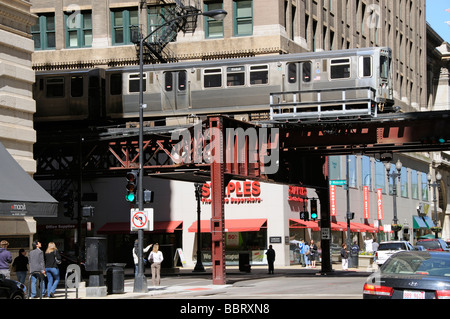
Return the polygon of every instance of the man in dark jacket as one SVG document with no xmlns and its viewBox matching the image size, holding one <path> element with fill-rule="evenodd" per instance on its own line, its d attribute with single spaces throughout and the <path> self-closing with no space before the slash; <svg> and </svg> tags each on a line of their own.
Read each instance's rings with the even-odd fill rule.
<svg viewBox="0 0 450 319">
<path fill-rule="evenodd" d="M 273 250 L 272 245 L 269 245 L 269 248 L 266 253 L 267 257 L 268 264 L 269 274 L 273 274 L 274 273 L 274 269 L 275 253 L 274 248 Z"/>
<path fill-rule="evenodd" d="M 31 287 L 30 298 L 36 298 L 36 285 L 38 279 L 42 287 L 40 291 L 41 295 L 45 294 L 45 281 L 43 280 L 45 275 L 45 269 L 44 254 L 41 249 L 41 243 L 38 241 L 34 241 L 32 245 L 33 249 L 29 254 L 29 260 L 30 274 L 32 274 L 31 283 Z"/>
</svg>

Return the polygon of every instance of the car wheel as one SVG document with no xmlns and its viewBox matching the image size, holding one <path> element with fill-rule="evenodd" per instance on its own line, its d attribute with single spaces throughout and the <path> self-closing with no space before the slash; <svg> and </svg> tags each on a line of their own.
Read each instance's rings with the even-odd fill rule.
<svg viewBox="0 0 450 319">
<path fill-rule="evenodd" d="M 20 294 L 16 294 L 14 295 L 13 295 L 11 299 L 25 299 L 23 298 L 25 297 Z"/>
</svg>

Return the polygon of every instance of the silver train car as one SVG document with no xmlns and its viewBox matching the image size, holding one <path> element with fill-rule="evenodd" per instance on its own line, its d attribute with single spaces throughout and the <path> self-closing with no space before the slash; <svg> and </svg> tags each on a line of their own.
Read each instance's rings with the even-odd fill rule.
<svg viewBox="0 0 450 319">
<path fill-rule="evenodd" d="M 387 112 L 393 108 L 392 53 L 389 48 L 364 48 L 356 49 L 221 60 L 144 65 L 144 83 L 144 115 L 146 119 L 212 114 L 236 114 L 269 113 L 271 93 L 278 92 L 313 92 L 317 90 L 330 90 L 367 87 L 372 89 L 374 106 Z M 130 120 L 137 119 L 139 115 L 139 68 L 134 66 L 103 69 L 68 71 L 48 71 L 36 72 L 36 83 L 34 87 L 34 96 L 37 103 L 36 122 L 107 119 L 112 120 Z M 284 101 L 292 102 L 287 94 Z"/>
</svg>

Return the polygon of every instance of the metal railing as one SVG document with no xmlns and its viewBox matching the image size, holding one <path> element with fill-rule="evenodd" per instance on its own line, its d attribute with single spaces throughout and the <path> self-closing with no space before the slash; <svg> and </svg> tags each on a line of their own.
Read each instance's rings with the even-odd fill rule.
<svg viewBox="0 0 450 319">
<path fill-rule="evenodd" d="M 281 120 L 279 121 L 315 119 L 367 116 L 377 116 L 376 97 L 376 90 L 371 87 L 355 87 L 351 88 L 339 88 L 297 91 L 291 91 L 272 93 L 270 95 L 270 116 L 271 120 Z"/>
</svg>

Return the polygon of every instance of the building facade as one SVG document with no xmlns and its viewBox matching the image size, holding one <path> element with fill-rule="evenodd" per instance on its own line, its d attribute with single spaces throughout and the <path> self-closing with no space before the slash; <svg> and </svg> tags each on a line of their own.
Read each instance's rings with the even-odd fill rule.
<svg viewBox="0 0 450 319">
<path fill-rule="evenodd" d="M 0 141 L 2 145 L 28 175 L 33 175 L 36 171 L 36 163 L 33 157 L 33 145 L 36 141 L 36 134 L 33 124 L 33 116 L 35 112 L 36 104 L 32 96 L 32 86 L 35 80 L 35 74 L 32 68 L 31 57 L 34 50 L 33 42 L 30 35 L 30 27 L 35 24 L 36 16 L 30 13 L 31 5 L 30 1 L 5 0 L 0 2 Z M 21 248 L 31 248 L 31 243 L 33 236 L 36 232 L 36 221 L 31 216 L 12 216 L 11 211 L 0 211 L 0 238 L 7 240 L 10 244 L 9 248 L 14 255 Z M 5 161 L 1 161 L 1 169 L 6 171 Z M 0 201 L 9 200 L 2 193 Z M 2 179 L 3 184 L 9 182 Z"/>
<path fill-rule="evenodd" d="M 200 16 L 195 32 L 179 33 L 176 39 L 167 45 L 170 55 L 179 60 L 204 60 L 366 47 L 373 46 L 390 46 L 393 51 L 394 102 L 405 112 L 434 110 L 430 97 L 429 66 L 444 59 L 441 54 L 429 55 L 438 45 L 428 42 L 425 1 L 417 0 L 400 1 L 374 0 L 215 0 L 211 1 L 181 1 L 186 4 L 197 3 L 200 10 L 225 9 L 229 14 L 220 22 Z M 68 70 L 98 67 L 104 68 L 138 64 L 137 51 L 133 41 L 133 31 L 138 26 L 144 35 L 150 34 L 170 19 L 169 10 L 174 7 L 176 1 L 148 1 L 32 0 L 31 12 L 38 17 L 38 22 L 31 28 L 35 51 L 31 59 L 34 70 Z M 288 242 L 302 238 L 319 241 L 319 233 L 313 225 L 301 224 L 299 214 L 304 208 L 302 199 L 290 201 L 289 186 L 261 185 L 262 202 L 247 202 L 242 205 L 226 205 L 226 220 L 242 219 L 241 225 L 252 224 L 254 231 L 237 230 L 229 232 L 227 248 L 235 253 L 241 251 L 254 251 L 259 257 L 269 244 L 273 244 L 277 254 L 277 265 L 288 265 L 295 259 Z M 369 225 L 365 232 L 363 226 L 356 228 L 352 236 L 363 247 L 364 240 L 378 238 L 374 229 L 391 224 L 393 217 L 392 197 L 385 168 L 380 170 L 380 162 L 373 158 L 353 155 L 350 190 L 351 210 L 355 212 L 355 223 Z M 194 227 L 196 206 L 192 183 L 159 181 L 151 187 L 165 190 L 164 195 L 171 198 L 155 202 L 155 221 L 159 223 L 158 230 L 146 239 L 183 249 L 188 265 L 194 265 L 196 246 Z M 85 235 L 108 235 L 109 247 L 122 247 L 117 251 L 110 251 L 112 258 L 128 261 L 135 236 L 129 229 L 129 207 L 115 186 L 124 181 L 98 179 L 83 186 L 98 194 L 95 216 L 83 224 Z M 426 153 L 402 155 L 403 171 L 399 184 L 398 219 L 411 231 L 400 234 L 412 242 L 419 236 L 429 232 L 429 227 L 414 227 L 414 218 L 419 207 L 426 207 L 429 212 L 433 211 L 433 201 L 423 177 L 430 173 L 434 176 L 437 169 L 442 170 L 446 183 L 442 189 L 447 189 L 449 177 L 446 159 L 438 166 L 434 156 L 445 158 L 445 156 Z M 73 220 L 60 216 L 56 219 L 39 218 L 38 222 L 44 230 L 54 229 L 45 239 L 57 241 L 69 250 L 73 243 L 64 241 L 66 236 L 76 238 Z M 333 230 L 333 244 L 337 246 L 347 238 L 344 230 L 338 223 L 344 222 L 347 209 L 345 205 L 346 191 L 343 187 L 336 187 L 336 226 Z M 333 173 L 336 179 L 344 179 L 346 158 L 333 158 Z M 382 189 L 384 215 L 381 221 L 376 215 L 377 189 Z M 202 216 L 210 216 L 207 200 L 202 203 Z M 439 208 L 439 218 L 443 224 L 449 210 Z M 312 190 L 301 191 L 309 198 L 317 197 Z M 436 94 L 442 95 L 446 85 L 441 85 Z M 251 220 L 263 220 L 262 224 L 254 226 Z M 362 200 L 366 188 L 369 193 L 367 201 Z M 204 238 L 202 247 L 207 248 L 208 238 Z M 163 35 L 157 32 L 152 37 L 157 38 Z M 364 215 L 367 204 L 369 215 Z"/>
</svg>

